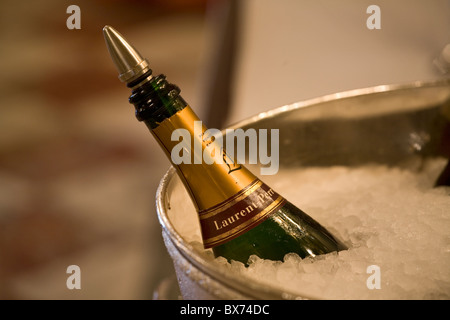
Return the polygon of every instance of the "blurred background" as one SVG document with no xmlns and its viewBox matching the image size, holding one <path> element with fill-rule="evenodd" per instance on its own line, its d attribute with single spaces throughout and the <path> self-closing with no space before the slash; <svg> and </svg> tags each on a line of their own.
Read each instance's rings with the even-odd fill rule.
<svg viewBox="0 0 450 320">
<path fill-rule="evenodd" d="M 105 24 L 113 25 L 148 58 L 155 73 L 165 73 L 171 81 L 182 88 L 184 97 L 194 105 L 197 99 L 205 45 L 205 24 L 206 2 L 201 0 L 177 1 L 74 1 L 47 0 L 39 2 L 7 1 L 0 2 L 0 224 L 0 299 L 152 299 L 154 291 L 162 279 L 172 274 L 172 264 L 164 247 L 154 205 L 157 185 L 170 165 L 145 126 L 136 120 L 133 106 L 127 101 L 131 92 L 120 80 L 105 45 L 102 29 Z M 69 30 L 66 26 L 67 6 L 77 4 L 81 11 L 81 30 Z M 81 290 L 68 290 L 66 285 L 68 265 L 78 265 L 81 270 Z"/>
<path fill-rule="evenodd" d="M 130 91 L 121 83 L 105 46 L 102 31 L 103 25 L 111 25 L 124 35 L 148 59 L 155 74 L 163 73 L 182 89 L 182 95 L 210 128 L 219 128 L 266 110 L 309 98 L 362 87 L 447 77 L 433 63 L 450 39 L 450 0 L 415 1 L 317 0 L 247 0 L 243 1 L 223 0 L 81 0 L 77 1 L 47 0 L 36 2 L 1 0 L 0 8 L 0 299 L 141 299 L 164 298 L 163 287 L 173 279 L 173 266 L 164 246 L 154 204 L 157 185 L 170 164 L 146 128 L 135 119 L 133 106 L 127 102 Z M 381 9 L 381 30 L 367 29 L 367 7 L 376 3 Z M 81 270 L 81 290 L 68 290 L 66 268 L 77 264 Z M 68 30 L 66 20 L 72 15 L 65 10 L 75 3 L 81 10 L 81 29 Z"/>
</svg>

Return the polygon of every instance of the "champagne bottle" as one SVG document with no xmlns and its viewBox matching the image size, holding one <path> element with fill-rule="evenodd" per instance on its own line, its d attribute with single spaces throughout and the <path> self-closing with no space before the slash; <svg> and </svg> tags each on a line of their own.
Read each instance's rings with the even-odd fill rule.
<svg viewBox="0 0 450 320">
<path fill-rule="evenodd" d="M 243 166 L 228 156 L 225 150 L 221 149 L 221 154 L 217 155 L 214 137 L 206 134 L 207 130 L 190 107 L 180 95 L 180 88 L 166 81 L 165 75 L 153 76 L 147 60 L 142 57 L 116 30 L 106 25 L 103 30 L 106 43 L 111 56 L 119 72 L 119 79 L 133 91 L 128 101 L 134 105 L 137 119 L 145 123 L 176 169 L 197 210 L 205 249 L 211 248 L 216 256 L 222 256 L 229 260 L 237 260 L 246 264 L 252 254 L 264 259 L 283 260 L 285 254 L 293 252 L 302 257 L 313 256 L 346 249 L 345 245 L 318 223 L 269 187 Z M 189 142 L 181 151 L 190 161 L 175 163 L 171 155 L 174 147 L 178 145 L 179 141 L 172 141 L 172 135 L 176 131 L 184 137 L 189 136 Z M 222 161 L 201 161 L 205 155 Z"/>
</svg>

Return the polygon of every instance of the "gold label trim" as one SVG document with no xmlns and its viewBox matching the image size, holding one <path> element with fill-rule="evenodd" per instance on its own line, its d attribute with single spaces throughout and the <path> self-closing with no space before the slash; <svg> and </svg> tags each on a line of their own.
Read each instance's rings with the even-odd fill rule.
<svg viewBox="0 0 450 320">
<path fill-rule="evenodd" d="M 256 189 L 260 188 L 263 182 L 259 180 L 255 180 L 252 184 L 245 188 L 240 192 L 231 198 L 207 210 L 199 212 L 199 216 L 201 220 L 203 219 L 207 219 L 226 210 L 232 206 L 236 203 L 247 197 L 249 194 L 253 193 Z"/>
</svg>

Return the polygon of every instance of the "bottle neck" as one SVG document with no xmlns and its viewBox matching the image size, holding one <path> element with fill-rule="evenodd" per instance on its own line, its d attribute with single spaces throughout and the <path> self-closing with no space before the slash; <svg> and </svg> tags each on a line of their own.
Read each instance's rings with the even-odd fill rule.
<svg viewBox="0 0 450 320">
<path fill-rule="evenodd" d="M 211 136 L 207 129 L 180 95 L 180 91 L 178 87 L 167 82 L 164 76 L 157 76 L 145 82 L 133 91 L 129 101 L 135 105 L 137 118 L 145 123 L 166 154 L 172 164 L 176 168 L 198 211 L 206 210 L 219 204 L 234 196 L 257 179 L 252 173 L 229 157 L 224 150 L 221 136 Z"/>
<path fill-rule="evenodd" d="M 165 75 L 159 75 L 152 78 L 151 71 L 141 78 L 137 80 L 137 84 L 133 90 L 129 100 L 135 107 L 135 112 L 136 118 L 140 121 L 144 121 L 151 130 L 156 128 L 163 121 L 184 108 L 187 104 L 180 95 L 180 89 L 175 85 L 167 82 Z"/>
</svg>

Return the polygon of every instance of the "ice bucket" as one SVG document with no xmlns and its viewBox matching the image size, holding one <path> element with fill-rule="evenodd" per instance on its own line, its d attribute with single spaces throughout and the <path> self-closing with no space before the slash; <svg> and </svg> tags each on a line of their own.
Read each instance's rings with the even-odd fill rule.
<svg viewBox="0 0 450 320">
<path fill-rule="evenodd" d="M 260 114 L 236 124 L 230 128 L 279 129 L 279 170 L 296 167 L 344 165 L 342 166 L 354 166 L 370 163 L 387 164 L 391 166 L 403 166 L 410 159 L 418 157 L 450 157 L 450 79 L 428 82 L 419 82 L 397 85 L 385 85 L 333 94 L 280 107 Z M 229 272 L 217 268 L 201 255 L 185 239 L 174 226 L 168 213 L 170 203 L 178 200 L 181 183 L 174 169 L 170 168 L 161 181 L 157 192 L 156 201 L 158 217 L 161 225 L 164 242 L 173 261 L 181 294 L 184 299 L 314 299 L 321 297 L 310 296 L 307 292 L 300 294 L 237 278 Z M 262 177 L 269 185 L 276 176 Z M 257 166 L 248 166 L 251 171 L 257 172 Z"/>
</svg>

